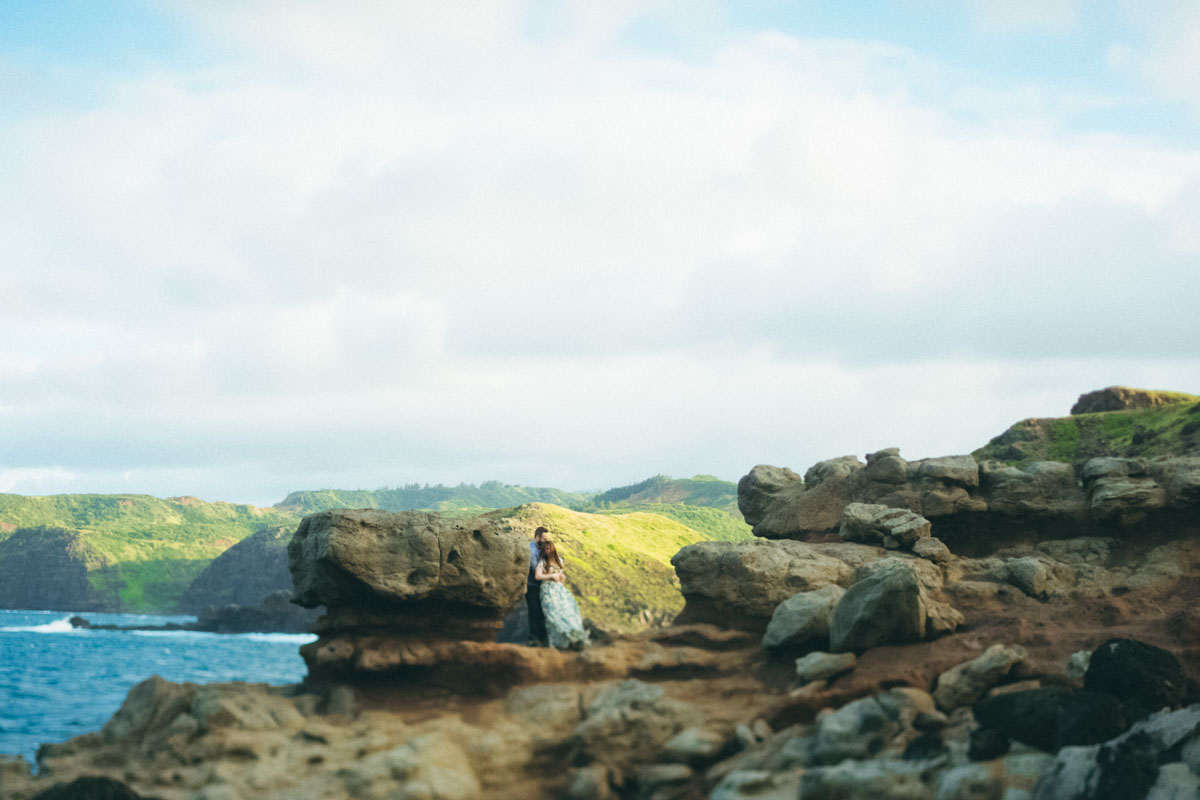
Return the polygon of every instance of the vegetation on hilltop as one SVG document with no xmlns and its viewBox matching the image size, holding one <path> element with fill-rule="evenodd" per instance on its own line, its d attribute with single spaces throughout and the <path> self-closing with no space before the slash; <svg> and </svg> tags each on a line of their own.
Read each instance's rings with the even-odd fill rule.
<svg viewBox="0 0 1200 800">
<path fill-rule="evenodd" d="M 680 548 L 708 538 L 695 530 L 658 514 L 639 512 L 603 515 L 580 512 L 549 504 L 535 503 L 491 512 L 489 516 L 509 521 L 515 529 L 530 534 L 541 524 L 549 529 L 564 559 L 568 586 L 577 599 L 583 616 L 606 630 L 629 631 L 644 628 L 648 622 L 672 618 L 683 608 L 678 580 L 669 560 Z"/>
<path fill-rule="evenodd" d="M 184 590 L 213 558 L 262 527 L 269 525 L 297 526 L 300 518 L 284 511 L 222 502 L 207 502 L 188 497 L 161 499 L 145 495 L 58 495 L 39 498 L 0 493 L 0 529 L 7 536 L 20 529 L 63 529 L 75 533 L 89 554 L 86 565 L 88 581 L 111 610 L 146 612 L 173 610 Z M 53 537 L 44 537 L 47 549 L 59 547 Z"/>
<path fill-rule="evenodd" d="M 752 529 L 744 520 L 740 513 L 735 517 L 723 509 L 680 503 L 639 503 L 595 509 L 592 513 L 607 515 L 617 515 L 635 513 L 648 513 L 662 516 L 687 526 L 711 540 L 737 541 L 743 539 L 753 538 Z"/>
<path fill-rule="evenodd" d="M 1015 466 L 1023 466 L 1033 461 L 1046 460 L 1066 462 L 1079 465 L 1097 456 L 1148 457 L 1172 455 L 1200 454 L 1200 404 L 1192 395 L 1180 395 L 1184 400 L 1154 407 L 1086 413 L 1062 418 L 1034 418 L 1020 421 L 973 453 L 977 459 L 996 459 Z"/>
<path fill-rule="evenodd" d="M 737 506 L 737 485 L 710 475 L 698 475 L 685 479 L 674 479 L 665 475 L 660 474 L 628 486 L 614 488 L 594 496 L 588 505 L 598 509 L 647 504 L 675 504 L 718 508 L 730 515 L 740 518 Z"/>
<path fill-rule="evenodd" d="M 337 490 L 331 489 L 292 492 L 274 508 L 301 516 L 334 508 L 371 508 L 389 511 L 419 510 L 450 511 L 458 509 L 492 509 L 512 507 L 526 503 L 541 502 L 571 507 L 586 502 L 592 496 L 587 493 L 569 492 L 552 488 L 527 487 L 505 484 L 498 481 L 488 481 L 478 485 L 462 483 L 456 486 L 408 484 L 400 487 L 371 490 Z"/>
<path fill-rule="evenodd" d="M 428 510 L 455 516 L 482 514 L 494 509 L 514 507 L 530 503 L 547 503 L 578 511 L 604 514 L 655 513 L 689 526 L 709 538 L 734 540 L 751 536 L 750 527 L 746 525 L 738 508 L 736 485 L 709 475 L 699 475 L 686 479 L 675 479 L 665 475 L 658 475 L 643 481 L 597 494 L 563 491 L 558 489 L 516 486 L 492 480 L 479 485 L 463 484 L 456 486 L 410 484 L 392 489 L 366 490 L 326 490 L 293 492 L 275 508 L 303 515 L 333 508 L 375 508 L 388 511 Z"/>
</svg>

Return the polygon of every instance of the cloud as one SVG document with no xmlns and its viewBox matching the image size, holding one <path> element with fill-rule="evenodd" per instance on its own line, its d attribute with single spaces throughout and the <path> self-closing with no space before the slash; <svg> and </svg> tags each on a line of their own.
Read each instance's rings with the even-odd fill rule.
<svg viewBox="0 0 1200 800">
<path fill-rule="evenodd" d="M 532 36 L 533 5 L 495 3 L 469 23 L 452 7 L 262 2 L 167 5 L 207 41 L 214 63 L 186 69 L 161 65 L 107 82 L 87 107 L 48 107 L 0 120 L 0 146 L 12 154 L 0 192 L 0 231 L 12 268 L 0 271 L 8 324 L 0 332 L 0 431 L 14 461 L 48 486 L 155 491 L 267 502 L 294 488 L 492 479 L 599 489 L 659 472 L 737 476 L 761 460 L 801 467 L 819 458 L 901 444 L 915 456 L 977 447 L 1020 415 L 1064 413 L 1077 393 L 1120 381 L 1194 391 L 1200 372 L 1181 331 L 1198 300 L 1200 150 L 1107 131 L 1071 129 L 1045 95 L 968 85 L 920 53 L 892 45 L 752 32 L 727 36 L 698 58 L 632 48 L 621 37 L 647 13 L 641 5 L 564 4 L 548 28 Z"/>
</svg>

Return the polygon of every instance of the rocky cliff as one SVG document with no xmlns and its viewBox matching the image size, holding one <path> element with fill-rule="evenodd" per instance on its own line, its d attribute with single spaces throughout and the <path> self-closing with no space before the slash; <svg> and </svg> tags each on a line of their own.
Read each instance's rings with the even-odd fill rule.
<svg viewBox="0 0 1200 800">
<path fill-rule="evenodd" d="M 104 558 L 87 544 L 86 540 L 80 533 L 59 528 L 38 527 L 27 529 L 18 529 L 0 543 L 0 607 L 13 609 L 78 610 L 101 610 L 110 604 L 111 598 L 105 596 L 89 581 L 89 572 L 103 566 Z"/>
<path fill-rule="evenodd" d="M 245 607 L 256 605 L 269 595 L 279 591 L 292 592 L 292 579 L 288 569 L 287 544 L 296 528 L 289 526 L 274 526 L 261 529 L 231 547 L 212 561 L 184 591 L 179 604 L 181 612 L 197 614 L 207 607 L 235 604 Z"/>
</svg>

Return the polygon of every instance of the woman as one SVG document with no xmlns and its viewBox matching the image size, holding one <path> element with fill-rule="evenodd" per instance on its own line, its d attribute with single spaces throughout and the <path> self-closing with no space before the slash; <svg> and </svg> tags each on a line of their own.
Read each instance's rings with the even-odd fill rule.
<svg viewBox="0 0 1200 800">
<path fill-rule="evenodd" d="M 562 559 L 558 554 L 554 543 L 548 536 L 544 536 L 539 543 L 540 558 L 535 571 L 535 578 L 540 584 L 540 594 L 550 646 L 560 649 L 581 649 L 587 642 L 587 636 L 576 601 L 564 584 L 565 576 Z"/>
</svg>

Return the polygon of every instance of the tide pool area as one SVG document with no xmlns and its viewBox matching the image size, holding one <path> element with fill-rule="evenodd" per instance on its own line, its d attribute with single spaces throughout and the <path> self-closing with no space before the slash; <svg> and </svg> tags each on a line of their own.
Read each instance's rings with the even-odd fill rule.
<svg viewBox="0 0 1200 800">
<path fill-rule="evenodd" d="M 155 673 L 170 681 L 202 683 L 242 681 L 279 685 L 300 682 L 306 671 L 299 653 L 300 645 L 316 638 L 309 634 L 217 634 L 189 631 L 122 631 L 74 629 L 68 621 L 74 612 L 0 610 L 0 753 L 22 755 L 32 762 L 39 744 L 64 740 L 100 728 L 117 710 L 132 686 Z M 90 623 L 129 626 L 193 622 L 193 617 L 82 613 Z"/>
</svg>

